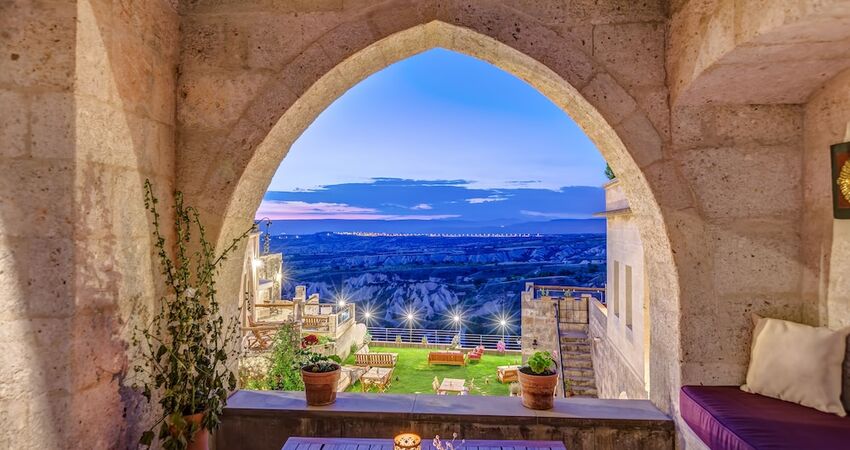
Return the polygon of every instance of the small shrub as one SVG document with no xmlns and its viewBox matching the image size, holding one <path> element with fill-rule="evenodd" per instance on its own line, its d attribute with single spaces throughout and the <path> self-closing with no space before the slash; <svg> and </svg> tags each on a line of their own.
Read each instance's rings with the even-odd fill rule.
<svg viewBox="0 0 850 450">
<path fill-rule="evenodd" d="M 421 344 L 426 345 L 428 345 L 429 342 L 428 341 L 427 336 L 423 336 L 421 340 Z"/>
<path fill-rule="evenodd" d="M 397 335 L 395 339 L 395 342 L 398 343 L 402 343 L 402 339 L 401 335 Z"/>
</svg>

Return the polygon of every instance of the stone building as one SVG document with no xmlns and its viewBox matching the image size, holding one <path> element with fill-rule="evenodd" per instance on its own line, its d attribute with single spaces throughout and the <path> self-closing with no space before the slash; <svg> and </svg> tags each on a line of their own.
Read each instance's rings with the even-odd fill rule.
<svg viewBox="0 0 850 450">
<path fill-rule="evenodd" d="M 602 213 L 607 219 L 607 278 L 605 304 L 595 299 L 588 304 L 590 336 L 593 343 L 593 360 L 597 386 L 600 398 L 648 398 L 650 390 L 650 330 L 651 322 L 648 310 L 648 279 L 645 275 L 644 250 L 638 226 L 632 215 L 628 202 L 621 188 L 619 181 L 615 179 L 605 185 L 606 211 Z"/>
<path fill-rule="evenodd" d="M 280 0 L 66 0 L 11 0 L 0 3 L 0 341 L 0 446 L 7 448 L 131 448 L 151 418 L 147 406 L 128 384 L 130 330 L 154 308 L 162 288 L 153 254 L 152 229 L 143 204 L 143 180 L 152 180 L 161 199 L 177 188 L 199 209 L 211 238 L 220 246 L 249 226 L 272 175 L 296 138 L 326 106 L 363 78 L 394 62 L 435 46 L 481 58 L 527 81 L 571 116 L 595 143 L 617 174 L 642 240 L 649 301 L 649 400 L 676 420 L 679 441 L 696 446 L 679 420 L 679 388 L 685 384 L 741 384 L 749 358 L 750 312 L 830 327 L 850 325 L 850 225 L 832 218 L 829 145 L 850 140 L 850 6 L 846 0 L 480 0 Z M 611 448 L 603 439 L 628 429 L 588 431 L 591 421 L 558 432 L 576 448 Z M 231 261 L 221 275 L 221 295 L 237 305 L 241 261 Z M 649 430 L 632 439 L 652 439 Z"/>
</svg>

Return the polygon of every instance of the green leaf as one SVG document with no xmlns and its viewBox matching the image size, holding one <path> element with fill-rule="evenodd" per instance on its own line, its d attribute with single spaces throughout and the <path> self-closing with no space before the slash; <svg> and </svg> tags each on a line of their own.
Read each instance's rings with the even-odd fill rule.
<svg viewBox="0 0 850 450">
<path fill-rule="evenodd" d="M 150 447 L 152 443 L 155 435 L 153 431 L 152 430 L 148 430 L 143 433 L 139 441 L 140 444 L 146 446 Z"/>
</svg>

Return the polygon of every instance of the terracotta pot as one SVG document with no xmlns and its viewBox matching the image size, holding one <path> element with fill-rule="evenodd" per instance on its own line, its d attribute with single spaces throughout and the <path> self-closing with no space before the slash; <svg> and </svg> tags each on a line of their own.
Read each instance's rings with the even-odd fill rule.
<svg viewBox="0 0 850 450">
<path fill-rule="evenodd" d="M 193 423 L 198 426 L 198 430 L 194 435 L 187 448 L 189 450 L 209 450 L 209 431 L 201 426 L 201 422 L 205 413 L 202 412 L 188 416 L 184 416 L 184 420 L 188 423 Z M 175 430 L 171 429 L 172 434 L 175 434 Z"/>
<path fill-rule="evenodd" d="M 541 410 L 553 409 L 554 404 L 554 395 L 558 381 L 558 377 L 557 373 L 550 375 L 530 375 L 518 370 L 519 381 L 521 386 L 522 405 L 530 409 Z"/>
<path fill-rule="evenodd" d="M 319 406 L 328 405 L 334 403 L 336 399 L 336 391 L 341 372 L 341 368 L 338 366 L 336 370 L 329 372 L 310 372 L 302 369 L 301 374 L 305 385 L 306 399 L 308 406 Z"/>
</svg>

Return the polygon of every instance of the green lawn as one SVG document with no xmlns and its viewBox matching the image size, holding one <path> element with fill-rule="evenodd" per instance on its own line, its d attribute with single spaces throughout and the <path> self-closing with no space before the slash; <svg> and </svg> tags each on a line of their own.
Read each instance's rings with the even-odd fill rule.
<svg viewBox="0 0 850 450">
<path fill-rule="evenodd" d="M 370 352 L 381 352 L 398 353 L 398 361 L 393 373 L 393 380 L 387 393 L 413 393 L 434 394 L 432 386 L 435 375 L 441 381 L 445 378 L 461 378 L 466 379 L 467 387 L 474 378 L 474 388 L 469 395 L 492 395 L 505 396 L 509 395 L 508 384 L 500 384 L 496 373 L 496 366 L 518 364 L 520 360 L 520 355 L 508 355 L 504 356 L 489 354 L 485 354 L 479 362 L 473 362 L 463 366 L 434 365 L 430 366 L 426 363 L 429 349 L 376 347 L 370 346 Z M 361 388 L 359 382 L 349 387 L 348 391 L 360 392 Z M 344 363 L 354 365 L 354 359 L 353 354 Z"/>
</svg>

